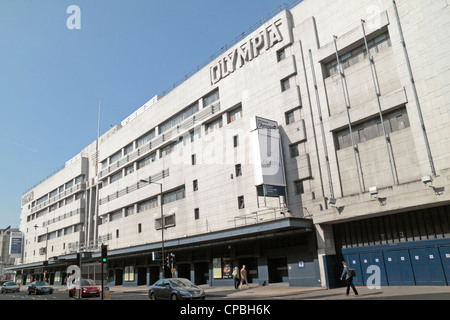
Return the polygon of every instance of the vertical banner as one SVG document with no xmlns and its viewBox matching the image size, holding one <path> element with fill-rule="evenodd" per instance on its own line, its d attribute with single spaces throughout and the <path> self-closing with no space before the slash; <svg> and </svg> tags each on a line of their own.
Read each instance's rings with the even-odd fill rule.
<svg viewBox="0 0 450 320">
<path fill-rule="evenodd" d="M 253 159 L 254 171 L 255 175 L 254 177 L 256 186 L 262 185 L 279 186 L 286 186 L 284 167 L 281 144 L 281 139 L 277 123 L 278 122 L 258 117 L 252 117 L 250 121 L 251 133 L 250 137 L 251 141 Z"/>
<path fill-rule="evenodd" d="M 222 263 L 221 258 L 213 258 L 213 278 L 216 279 L 221 279 L 222 277 Z"/>
<path fill-rule="evenodd" d="M 22 257 L 23 243 L 23 234 L 20 232 L 11 232 L 10 243 L 9 253 L 11 258 L 20 258 Z"/>
</svg>

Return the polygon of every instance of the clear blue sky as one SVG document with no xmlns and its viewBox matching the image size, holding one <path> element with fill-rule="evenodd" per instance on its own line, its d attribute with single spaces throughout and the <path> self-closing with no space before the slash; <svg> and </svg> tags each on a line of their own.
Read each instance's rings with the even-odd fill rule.
<svg viewBox="0 0 450 320">
<path fill-rule="evenodd" d="M 56 171 L 97 137 L 98 105 L 102 100 L 102 110 L 100 132 L 105 133 L 111 125 L 118 124 L 154 96 L 161 93 L 222 47 L 285 2 L 291 4 L 292 0 L 61 0 L 0 0 L 0 171 L 0 228 L 19 227 L 21 198 L 23 193 Z M 80 9 L 81 29 L 67 29 L 67 21 L 73 13 L 66 13 L 69 5 L 77 5 Z"/>
</svg>

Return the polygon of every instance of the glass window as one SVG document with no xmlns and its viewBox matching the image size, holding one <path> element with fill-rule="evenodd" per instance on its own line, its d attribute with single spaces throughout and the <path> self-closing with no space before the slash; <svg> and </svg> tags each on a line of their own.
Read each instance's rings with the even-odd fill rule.
<svg viewBox="0 0 450 320">
<path fill-rule="evenodd" d="M 171 202 L 172 202 L 185 198 L 185 188 L 183 185 L 182 187 L 175 190 L 167 193 L 163 195 L 163 204 L 167 204 Z"/>
<path fill-rule="evenodd" d="M 198 180 L 194 180 L 193 183 L 193 191 L 198 191 Z"/>
<path fill-rule="evenodd" d="M 110 217 L 109 221 L 114 221 L 119 219 L 122 218 L 123 214 L 122 215 L 122 210 L 118 210 L 118 211 L 111 213 L 110 212 Z"/>
<path fill-rule="evenodd" d="M 134 206 L 130 206 L 126 208 L 125 209 L 125 217 L 133 215 L 135 210 Z"/>
<path fill-rule="evenodd" d="M 153 153 L 149 155 L 142 159 L 137 162 L 137 168 L 138 170 L 151 163 L 155 161 L 156 159 L 156 153 Z"/>
<path fill-rule="evenodd" d="M 299 156 L 299 144 L 293 144 L 289 146 L 290 156 L 290 158 L 294 158 Z"/>
<path fill-rule="evenodd" d="M 125 147 L 124 150 L 124 155 L 126 155 L 132 152 L 134 149 L 133 143 L 131 143 Z"/>
<path fill-rule="evenodd" d="M 361 45 L 351 51 L 346 53 L 339 57 L 340 63 L 343 70 L 364 60 L 367 56 L 366 48 L 365 44 L 361 44 Z M 370 54 L 373 55 L 382 51 L 392 46 L 389 33 L 387 32 L 367 42 Z M 332 76 L 338 73 L 338 67 L 337 60 L 333 60 L 325 65 L 326 77 Z"/>
<path fill-rule="evenodd" d="M 160 134 L 164 132 L 177 125 L 197 112 L 198 112 L 199 108 L 198 102 L 196 102 L 182 111 L 178 113 L 159 125 L 159 132 Z"/>
<path fill-rule="evenodd" d="M 73 180 L 70 181 L 65 184 L 65 188 L 66 190 L 72 187 L 73 185 Z"/>
<path fill-rule="evenodd" d="M 110 156 L 110 165 L 118 161 L 122 156 L 122 152 L 121 150 L 117 152 Z"/>
<path fill-rule="evenodd" d="M 134 280 L 134 266 L 125 266 L 124 275 L 124 281 L 129 282 L 135 281 Z"/>
<path fill-rule="evenodd" d="M 51 198 L 57 195 L 58 190 L 57 189 L 53 190 L 51 193 L 50 191 L 49 198 Z"/>
<path fill-rule="evenodd" d="M 137 148 L 139 148 L 143 145 L 148 142 L 155 137 L 155 130 L 153 129 L 141 137 L 137 140 Z"/>
<path fill-rule="evenodd" d="M 285 113 L 286 124 L 288 125 L 295 122 L 294 111 L 290 111 Z"/>
<path fill-rule="evenodd" d="M 172 215 L 165 215 L 164 218 L 164 228 L 171 227 L 175 226 L 175 214 L 170 214 Z M 156 229 L 160 229 L 162 228 L 161 221 L 162 221 L 161 218 L 157 218 L 156 220 L 155 218 L 155 227 Z"/>
<path fill-rule="evenodd" d="M 286 91 L 286 90 L 290 89 L 290 79 L 288 78 L 281 81 L 281 86 L 282 92 Z"/>
<path fill-rule="evenodd" d="M 115 174 L 111 175 L 110 179 L 110 183 L 112 183 L 122 178 L 122 171 L 120 171 Z"/>
<path fill-rule="evenodd" d="M 300 195 L 304 193 L 303 181 L 294 181 L 295 193 L 296 195 Z"/>
<path fill-rule="evenodd" d="M 242 118 L 242 107 L 239 107 L 233 110 L 228 113 L 228 123 L 231 123 L 237 120 Z"/>
<path fill-rule="evenodd" d="M 194 211 L 194 219 L 197 220 L 200 218 L 199 215 L 199 208 L 195 208 Z"/>
<path fill-rule="evenodd" d="M 84 178 L 84 175 L 81 175 L 75 178 L 75 184 L 79 184 L 79 183 L 83 182 Z"/>
<path fill-rule="evenodd" d="M 160 157 L 163 157 L 171 153 L 175 150 L 176 150 L 177 146 L 178 146 L 179 142 L 174 142 L 162 148 L 161 149 Z M 182 140 L 181 141 L 182 143 Z"/>
<path fill-rule="evenodd" d="M 139 213 L 144 211 L 149 210 L 152 208 L 156 208 L 158 205 L 158 198 L 156 197 L 151 199 L 150 199 L 140 203 L 138 203 L 137 208 L 137 212 Z"/>
<path fill-rule="evenodd" d="M 244 197 L 245 196 L 239 196 L 238 199 L 238 207 L 239 209 L 243 209 L 245 208 Z"/>
<path fill-rule="evenodd" d="M 384 135 L 383 128 L 379 116 L 375 116 L 375 117 L 352 127 L 353 135 L 354 133 L 355 144 L 361 143 Z M 386 134 L 404 129 L 410 126 L 406 108 L 403 107 L 394 111 L 384 114 L 383 118 L 385 126 Z M 345 129 L 335 133 L 338 150 L 352 146 L 351 137 L 349 133 L 349 129 Z"/>
<path fill-rule="evenodd" d="M 220 91 L 216 90 L 214 91 L 203 98 L 203 106 L 204 108 L 210 105 L 219 100 L 219 92 Z"/>
<path fill-rule="evenodd" d="M 134 164 L 130 165 L 125 168 L 125 175 L 128 175 L 134 172 Z"/>
<path fill-rule="evenodd" d="M 211 133 L 223 127 L 222 117 L 220 117 L 215 120 L 207 124 L 206 125 L 206 133 Z"/>
<path fill-rule="evenodd" d="M 242 176 L 242 171 L 241 164 L 237 164 L 236 166 L 235 164 L 235 169 L 236 177 Z"/>
<path fill-rule="evenodd" d="M 277 52 L 277 61 L 279 62 L 285 59 L 286 58 L 286 54 L 285 49 L 283 49 Z"/>
<path fill-rule="evenodd" d="M 233 137 L 233 147 L 235 148 L 239 146 L 239 137 L 240 136 L 236 135 L 234 136 Z"/>
</svg>

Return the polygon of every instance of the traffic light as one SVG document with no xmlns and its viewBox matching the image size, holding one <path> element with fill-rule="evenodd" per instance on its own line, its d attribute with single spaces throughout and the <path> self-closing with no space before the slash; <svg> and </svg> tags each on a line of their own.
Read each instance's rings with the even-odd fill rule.
<svg viewBox="0 0 450 320">
<path fill-rule="evenodd" d="M 101 254 L 102 262 L 105 263 L 107 262 L 107 245 L 103 244 L 101 246 Z"/>
<path fill-rule="evenodd" d="M 168 256 L 169 264 L 170 267 L 174 267 L 173 266 L 175 259 L 175 255 L 174 253 L 170 253 Z"/>
<path fill-rule="evenodd" d="M 171 268 L 172 268 L 175 261 L 175 254 L 173 253 L 169 253 L 166 258 L 165 261 L 166 265 Z"/>
</svg>

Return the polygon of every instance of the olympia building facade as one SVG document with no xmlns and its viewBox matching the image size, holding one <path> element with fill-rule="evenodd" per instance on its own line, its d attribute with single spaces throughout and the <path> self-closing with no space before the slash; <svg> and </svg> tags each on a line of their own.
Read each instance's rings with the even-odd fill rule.
<svg viewBox="0 0 450 320">
<path fill-rule="evenodd" d="M 346 259 L 360 271 L 356 281 L 365 284 L 367 265 L 379 264 L 385 284 L 448 284 L 450 253 L 446 251 L 450 244 L 449 147 L 449 74 L 444 67 L 449 61 L 446 35 L 433 32 L 448 25 L 448 9 L 438 1 L 426 6 L 420 0 L 418 7 L 407 1 L 363 1 L 349 9 L 344 1 L 305 1 L 287 10 L 282 10 L 217 57 L 208 65 L 163 97 L 156 96 L 120 124 L 112 128 L 70 160 L 63 169 L 25 194 L 22 199 L 21 228 L 25 238 L 22 264 L 15 267 L 23 284 L 33 278 L 45 277 L 54 283 L 63 283 L 68 265 L 73 264 L 77 253 L 83 253 L 83 276 L 99 279 L 99 244 L 108 244 L 107 282 L 113 285 L 138 285 L 154 283 L 162 273 L 191 279 L 198 284 L 227 285 L 232 283 L 231 273 L 235 266 L 247 266 L 250 281 L 261 285 L 279 282 L 302 286 L 338 286 L 341 259 Z M 162 248 L 173 261 L 164 268 L 157 257 Z M 397 276 L 407 269 L 413 282 Z M 436 279 L 426 275 L 425 269 L 443 276 Z M 401 264 L 411 260 L 409 267 Z"/>
</svg>

